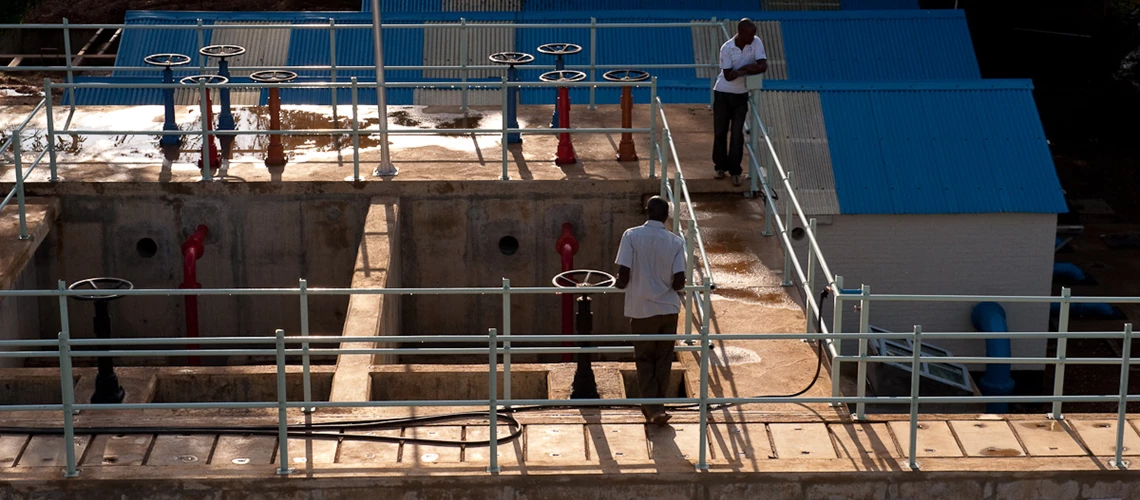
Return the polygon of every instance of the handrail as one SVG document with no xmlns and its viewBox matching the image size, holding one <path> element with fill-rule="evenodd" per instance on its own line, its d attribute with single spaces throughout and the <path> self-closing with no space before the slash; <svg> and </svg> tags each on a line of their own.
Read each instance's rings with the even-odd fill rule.
<svg viewBox="0 0 1140 500">
<path fill-rule="evenodd" d="M 27 126 L 40 110 L 48 106 L 52 94 L 48 93 L 33 109 L 26 119 L 12 131 L 9 137 L 0 148 L 0 153 L 5 152 L 11 145 L 13 149 L 13 162 L 16 167 L 14 174 L 16 178 L 14 185 L 5 197 L 0 203 L 0 212 L 4 209 L 14 196 L 17 200 L 17 208 L 19 232 L 18 239 L 29 239 L 24 192 L 24 183 L 48 150 L 47 148 L 35 159 L 25 174 L 23 171 L 21 141 L 20 137 Z"/>
<path fill-rule="evenodd" d="M 692 202 L 682 170 L 679 155 L 675 147 L 675 143 L 671 139 L 668 143 L 668 151 L 671 155 L 673 169 L 680 180 L 681 192 L 690 220 L 694 227 L 700 227 L 692 206 Z M 699 251 L 704 276 L 711 280 L 712 275 L 703 239 L 699 230 L 694 230 L 696 246 Z M 662 130 L 667 131 L 671 130 L 663 108 L 663 104 L 659 96 L 653 103 L 661 120 Z"/>
</svg>

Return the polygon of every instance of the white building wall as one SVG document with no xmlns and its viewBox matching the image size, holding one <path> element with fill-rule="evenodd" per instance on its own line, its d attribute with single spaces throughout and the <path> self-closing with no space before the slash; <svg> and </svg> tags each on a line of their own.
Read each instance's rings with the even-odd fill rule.
<svg viewBox="0 0 1140 500">
<path fill-rule="evenodd" d="M 872 294 L 1048 295 L 1051 291 L 1056 216 L 1052 214 L 961 214 L 957 215 L 842 215 L 821 217 L 817 229 L 820 246 L 833 272 L 843 277 L 845 289 L 857 289 L 863 284 L 870 285 Z M 921 325 L 924 332 L 973 332 L 970 313 L 975 303 L 873 302 L 870 316 L 870 324 L 893 331 L 912 331 L 915 324 Z M 1046 331 L 1048 327 L 1048 304 L 1006 304 L 1005 308 L 1010 331 Z M 960 355 L 985 355 L 984 340 L 943 340 L 935 343 Z M 1014 340 L 1012 348 L 1015 356 L 1043 356 L 1046 340 Z M 843 332 L 857 332 L 859 316 L 850 303 L 844 312 Z M 797 243 L 801 264 L 806 264 L 806 243 L 806 239 Z M 855 353 L 857 341 L 844 342 L 843 351 L 849 354 Z M 824 307 L 824 321 L 831 322 L 832 306 Z"/>
</svg>

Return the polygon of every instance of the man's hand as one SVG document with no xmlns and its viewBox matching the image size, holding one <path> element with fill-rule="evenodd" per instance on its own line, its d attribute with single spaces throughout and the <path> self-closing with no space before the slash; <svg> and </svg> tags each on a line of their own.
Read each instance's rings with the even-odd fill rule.
<svg viewBox="0 0 1140 500">
<path fill-rule="evenodd" d="M 766 60 L 759 60 L 743 67 L 735 71 L 740 75 L 754 75 L 766 72 L 767 68 L 767 64 Z"/>
<path fill-rule="evenodd" d="M 726 81 L 733 81 L 741 76 L 736 70 L 726 69 L 723 70 Z"/>
<path fill-rule="evenodd" d="M 630 281 L 630 268 L 623 266 L 619 266 L 618 275 L 615 282 L 615 287 L 619 289 L 625 289 Z"/>
</svg>

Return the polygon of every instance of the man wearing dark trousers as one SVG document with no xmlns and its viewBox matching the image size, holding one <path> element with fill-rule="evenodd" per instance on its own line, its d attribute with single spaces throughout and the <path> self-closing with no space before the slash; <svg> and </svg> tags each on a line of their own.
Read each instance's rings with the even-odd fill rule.
<svg viewBox="0 0 1140 500">
<path fill-rule="evenodd" d="M 630 318 L 631 332 L 635 334 L 676 334 L 681 303 L 678 293 L 685 285 L 685 252 L 683 239 L 666 229 L 664 224 L 670 213 L 669 204 L 662 197 L 654 196 L 648 202 L 646 208 L 648 219 L 644 225 L 630 228 L 622 236 L 616 259 L 619 268 L 616 287 L 625 290 L 624 305 L 625 316 Z M 674 341 L 634 341 L 634 349 L 639 391 L 642 398 L 665 398 L 667 394 L 674 352 Z M 647 421 L 662 426 L 671 418 L 662 404 L 642 405 L 643 413 Z"/>
<path fill-rule="evenodd" d="M 744 142 L 743 126 L 748 112 L 748 95 L 744 77 L 764 73 L 767 69 L 766 55 L 762 41 L 756 36 L 757 27 L 751 20 L 744 18 L 739 23 L 736 35 L 722 45 L 719 57 L 719 65 L 722 70 L 714 86 L 714 133 L 713 160 L 717 180 L 730 175 L 734 186 L 740 186 Z M 731 139 L 725 140 L 730 133 Z"/>
</svg>

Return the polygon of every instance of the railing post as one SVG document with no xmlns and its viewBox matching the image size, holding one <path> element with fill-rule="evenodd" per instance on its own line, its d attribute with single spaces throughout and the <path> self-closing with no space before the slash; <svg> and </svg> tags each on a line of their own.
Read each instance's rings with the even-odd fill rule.
<svg viewBox="0 0 1140 500">
<path fill-rule="evenodd" d="M 203 26 L 203 20 L 199 17 L 196 21 L 197 43 L 197 47 L 194 52 L 199 59 L 199 74 L 204 74 L 206 58 L 200 55 L 200 49 L 205 46 Z"/>
<path fill-rule="evenodd" d="M 287 407 L 286 363 L 285 358 L 285 333 L 283 329 L 277 329 L 275 333 L 276 337 L 277 391 L 278 413 L 278 432 L 279 448 L 278 457 L 279 467 L 276 472 L 280 475 L 286 475 L 296 472 L 289 465 Z"/>
<path fill-rule="evenodd" d="M 843 288 L 843 277 L 837 275 L 834 279 L 834 287 L 832 291 L 833 299 L 833 316 L 832 333 L 834 336 L 831 341 L 836 353 L 842 357 L 842 343 L 840 333 L 842 332 L 843 300 L 841 296 Z M 841 361 L 837 359 L 833 359 L 831 376 L 832 382 L 832 397 L 841 397 Z M 842 406 L 836 403 L 831 406 Z"/>
<path fill-rule="evenodd" d="M 792 250 L 790 247 L 791 242 L 789 233 L 792 226 L 794 206 L 792 202 L 793 196 L 791 192 L 794 180 L 794 172 L 789 171 L 787 174 L 787 184 L 789 191 L 786 195 L 786 208 L 784 230 L 785 238 L 781 239 L 788 241 L 789 248 L 785 248 L 785 254 L 783 276 L 782 286 L 789 286 L 793 284 L 791 277 L 791 271 L 792 265 L 791 258 Z"/>
<path fill-rule="evenodd" d="M 311 413 L 315 411 L 314 407 L 308 406 L 312 401 L 309 344 L 307 339 L 309 335 L 309 312 L 308 303 L 307 280 L 300 278 L 299 283 L 300 317 L 301 335 L 305 340 L 302 343 L 302 360 L 303 394 L 305 406 L 303 408 L 304 413 Z"/>
<path fill-rule="evenodd" d="M 1129 425 L 1126 421 L 1129 377 L 1132 342 L 1132 324 L 1127 322 L 1124 326 L 1121 361 L 1120 383 L 1114 460 L 1109 464 L 1121 470 L 1128 468 L 1129 462 L 1122 459 L 1124 447 L 1125 428 Z"/>
<path fill-rule="evenodd" d="M 74 381 L 70 348 L 70 334 L 69 319 L 65 281 L 59 279 L 58 284 L 61 329 L 58 337 L 59 343 L 61 394 L 63 410 L 63 443 L 66 465 L 64 476 L 70 478 L 77 477 L 79 473 L 76 468 L 76 458 L 74 446 Z"/>
<path fill-rule="evenodd" d="M 660 196 L 666 197 L 667 193 L 669 177 L 669 166 L 671 154 L 671 131 L 667 128 L 663 130 L 661 162 L 661 175 Z"/>
<path fill-rule="evenodd" d="M 62 22 L 64 34 L 64 43 L 65 59 L 67 75 L 66 76 L 69 87 L 68 91 L 70 104 L 70 114 L 74 114 L 76 107 L 75 88 L 70 85 L 74 85 L 74 79 L 72 63 L 70 30 L 68 18 L 63 18 Z M 45 98 L 50 100 L 51 95 L 45 95 Z M 70 116 L 68 122 L 70 124 Z"/>
<path fill-rule="evenodd" d="M 760 139 L 762 134 L 759 120 L 758 95 L 759 91 L 749 91 L 748 95 L 750 112 L 748 117 L 749 129 L 749 141 L 751 145 L 751 154 L 755 155 L 755 161 L 750 163 L 750 167 L 755 167 L 755 172 L 750 171 L 750 188 L 752 193 L 759 192 L 760 162 L 761 157 L 760 148 Z"/>
<path fill-rule="evenodd" d="M 691 286 L 695 284 L 693 279 L 695 262 L 695 221 L 690 221 L 687 227 L 685 239 L 686 261 L 685 279 L 686 286 Z M 693 294 L 687 291 L 684 296 L 685 304 L 685 334 L 689 336 L 692 332 L 693 308 Z"/>
<path fill-rule="evenodd" d="M 1067 338 L 1062 336 L 1069 330 L 1071 289 L 1067 287 L 1062 287 L 1059 309 L 1058 330 L 1059 336 L 1056 343 L 1056 354 L 1058 362 L 1055 366 L 1055 371 L 1053 392 L 1054 396 L 1063 396 L 1063 390 L 1065 370 L 1065 362 L 1067 358 Z M 1061 421 L 1064 417 L 1062 411 L 1062 401 L 1053 401 L 1052 410 L 1048 418 Z"/>
<path fill-rule="evenodd" d="M 502 156 L 502 167 L 501 180 L 509 180 L 508 167 L 508 105 L 509 97 L 507 77 L 503 77 L 501 81 L 502 83 L 502 136 L 501 140 Z"/>
<path fill-rule="evenodd" d="M 52 94 L 52 86 L 50 78 L 44 78 L 44 94 L 45 98 L 47 146 L 49 159 L 49 182 L 57 182 L 60 180 L 57 174 L 57 155 L 54 138 L 55 137 Z"/>
<path fill-rule="evenodd" d="M 709 319 L 711 308 L 711 288 L 710 283 L 706 282 L 702 291 L 703 306 L 702 320 L 700 332 L 701 337 L 700 342 L 701 347 L 700 352 L 699 423 L 699 459 L 695 469 L 706 471 L 709 467 L 707 461 L 708 435 L 708 378 L 710 347 L 709 330 Z"/>
<path fill-rule="evenodd" d="M 913 346 L 910 400 L 910 414 L 908 462 L 908 467 L 912 470 L 919 470 L 919 465 L 916 459 L 917 449 L 918 412 L 919 406 L 918 401 L 919 393 L 920 371 L 921 337 L 921 325 L 914 325 L 912 342 Z"/>
<path fill-rule="evenodd" d="M 461 95 L 461 108 L 464 114 L 465 120 L 465 127 L 467 122 L 466 118 L 468 113 L 468 88 L 467 84 L 469 77 L 469 72 L 467 68 L 469 56 L 469 36 L 466 19 L 460 17 L 460 26 L 461 32 L 460 41 L 461 63 L 461 80 L 462 84 Z"/>
<path fill-rule="evenodd" d="M 681 212 L 680 203 L 682 196 L 682 179 L 680 170 L 679 168 L 677 174 L 674 178 L 673 193 L 673 233 L 681 236 L 680 225 Z"/>
<path fill-rule="evenodd" d="M 510 280 L 506 278 L 502 278 L 503 292 L 503 334 L 504 338 L 503 342 L 504 386 L 503 390 L 505 399 L 509 401 L 511 398 L 511 379 L 510 375 L 511 363 L 510 344 L 509 337 L 511 333 L 511 307 Z"/>
<path fill-rule="evenodd" d="M 870 294 L 870 285 L 862 285 L 861 291 L 860 308 L 860 321 L 859 332 L 861 336 L 858 341 L 859 351 L 859 358 L 857 373 L 857 396 L 862 399 L 866 394 L 866 383 L 867 365 L 866 358 L 868 351 L 868 342 L 867 338 L 862 336 L 869 332 Z M 865 403 L 859 402 L 856 406 L 856 420 L 866 420 L 865 407 Z"/>
<path fill-rule="evenodd" d="M 591 23 L 590 34 L 590 65 L 589 78 L 592 83 L 596 81 L 596 75 L 595 71 L 596 63 L 596 29 L 596 18 L 591 16 L 590 25 Z M 589 109 L 592 110 L 596 109 L 595 94 L 596 85 L 591 85 L 589 89 Z"/>
<path fill-rule="evenodd" d="M 351 182 L 362 182 L 363 180 L 360 175 L 359 127 L 358 108 L 358 80 L 354 75 L 351 79 L 352 119 L 353 141 L 353 176 L 348 180 Z"/>
<path fill-rule="evenodd" d="M 209 131 L 207 95 L 208 90 L 205 84 L 205 79 L 198 79 L 200 95 L 200 105 L 202 133 L 202 181 L 212 181 L 212 175 L 210 161 L 211 161 L 209 149 L 210 142 Z"/>
<path fill-rule="evenodd" d="M 13 131 L 12 140 L 13 156 L 15 169 L 17 206 L 17 210 L 19 222 L 19 229 L 18 240 L 28 240 L 30 236 L 27 229 L 25 197 L 24 188 L 24 176 L 22 166 L 21 129 L 17 129 Z"/>
<path fill-rule="evenodd" d="M 498 464 L 497 407 L 497 337 L 496 329 L 492 328 L 488 329 L 489 339 L 489 379 L 488 383 L 489 393 L 489 432 L 490 436 L 489 464 L 487 471 L 494 474 L 499 473 L 501 470 Z"/>
<path fill-rule="evenodd" d="M 330 74 L 332 82 L 337 82 L 336 57 L 336 23 L 335 18 L 329 18 L 330 40 Z M 330 88 L 331 98 L 331 104 L 333 111 L 333 117 L 337 116 L 338 93 L 339 88 L 335 86 Z M 339 139 L 336 143 L 339 151 Z M 334 128 L 340 128 L 339 126 L 334 124 Z"/>
<path fill-rule="evenodd" d="M 650 130 L 649 134 L 651 147 L 649 153 L 649 178 L 654 178 L 657 158 L 657 149 L 660 145 L 658 142 L 656 127 L 657 123 L 657 114 L 661 111 L 661 107 L 657 101 L 657 77 L 653 76 L 651 81 L 650 92 L 651 92 L 650 107 Z"/>
<path fill-rule="evenodd" d="M 816 258 L 809 241 L 807 255 L 807 296 L 812 297 L 815 292 L 815 264 Z M 821 333 L 816 331 L 816 324 L 820 314 L 822 313 L 822 302 L 817 303 L 818 310 L 813 312 L 809 306 L 807 309 L 807 326 L 805 331 L 812 333 Z M 808 232 L 814 235 L 817 222 L 815 218 L 810 218 Z"/>
<path fill-rule="evenodd" d="M 709 88 L 709 109 L 712 109 L 715 97 L 715 92 L 714 88 L 720 71 L 714 70 L 709 72 L 711 73 Z M 712 60 L 718 62 L 717 66 L 719 69 L 719 50 L 717 50 Z M 717 22 L 717 18 L 714 16 L 710 19 L 713 23 Z M 696 72 L 699 76 L 699 71 Z"/>
</svg>

